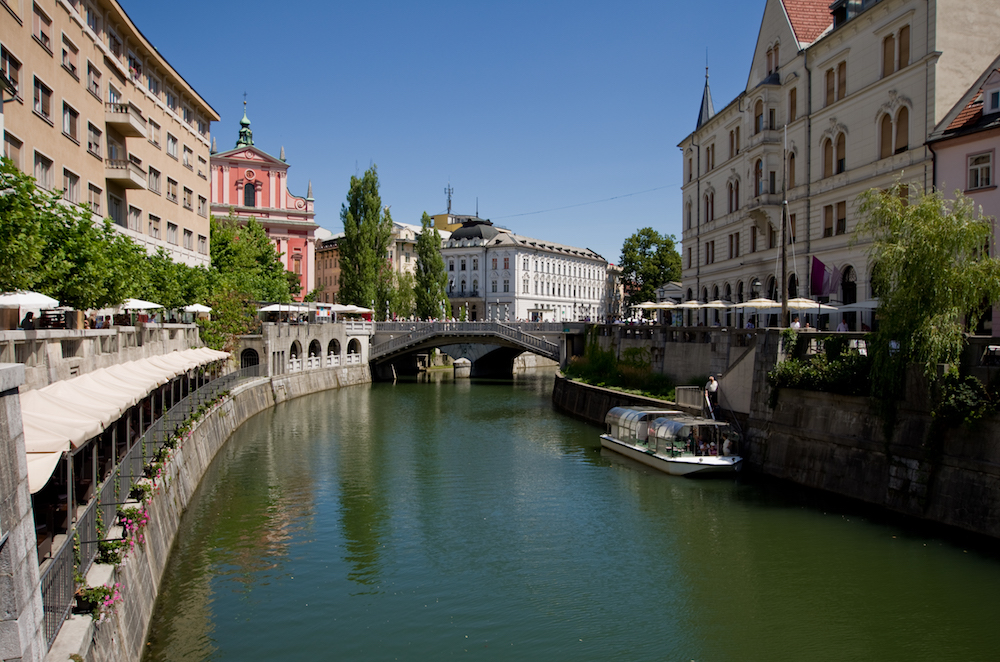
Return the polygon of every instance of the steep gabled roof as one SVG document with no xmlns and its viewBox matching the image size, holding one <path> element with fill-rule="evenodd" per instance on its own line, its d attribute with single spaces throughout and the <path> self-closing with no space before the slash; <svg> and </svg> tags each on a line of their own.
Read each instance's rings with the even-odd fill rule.
<svg viewBox="0 0 1000 662">
<path fill-rule="evenodd" d="M 994 89 L 1000 81 L 1000 57 L 997 57 L 978 78 L 951 110 L 947 113 L 928 138 L 928 142 L 935 142 L 945 139 L 994 128 L 1000 126 L 1000 113 L 983 114 L 984 102 L 984 88 Z"/>
<path fill-rule="evenodd" d="M 830 9 L 830 0 L 783 0 L 783 5 L 797 40 L 803 46 L 813 43 L 818 38 L 832 25 L 833 19 Z"/>
<path fill-rule="evenodd" d="M 709 84 L 708 70 L 706 66 L 705 87 L 703 93 L 703 97 L 696 126 L 696 130 L 709 121 L 715 114 Z"/>
</svg>

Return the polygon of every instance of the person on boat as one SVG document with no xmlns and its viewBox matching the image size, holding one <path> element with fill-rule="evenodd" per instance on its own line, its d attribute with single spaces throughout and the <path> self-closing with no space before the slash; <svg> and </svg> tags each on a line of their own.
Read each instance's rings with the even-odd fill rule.
<svg viewBox="0 0 1000 662">
<path fill-rule="evenodd" d="M 709 449 L 709 454 L 712 455 L 717 455 L 717 446 L 715 441 L 714 440 L 710 442 Z"/>
<path fill-rule="evenodd" d="M 732 441 L 729 437 L 728 433 L 723 433 L 723 437 L 722 452 L 723 456 L 728 456 L 732 454 Z"/>
<path fill-rule="evenodd" d="M 715 379 L 714 375 L 710 375 L 704 390 L 713 410 L 717 407 L 718 403 L 718 398 L 717 400 L 719 383 Z"/>
</svg>

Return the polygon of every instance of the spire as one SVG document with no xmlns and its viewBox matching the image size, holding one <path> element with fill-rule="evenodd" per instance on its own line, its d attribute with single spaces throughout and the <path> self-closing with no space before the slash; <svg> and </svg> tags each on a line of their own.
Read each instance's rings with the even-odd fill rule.
<svg viewBox="0 0 1000 662">
<path fill-rule="evenodd" d="M 237 148 L 243 146 L 252 146 L 253 144 L 252 132 L 250 128 L 250 121 L 247 117 L 246 112 L 246 101 L 244 98 L 244 112 L 243 117 L 240 122 L 241 127 L 236 145 Z"/>
<path fill-rule="evenodd" d="M 715 113 L 712 100 L 709 84 L 709 79 L 708 66 L 706 66 L 705 85 L 698 119 L 696 129 L 701 127 L 713 117 Z"/>
<path fill-rule="evenodd" d="M 280 151 L 280 155 L 279 157 L 282 162 L 286 162 L 285 150 L 283 145 L 282 144 Z"/>
<path fill-rule="evenodd" d="M 307 195 L 306 199 L 309 201 L 313 201 L 315 199 L 313 198 L 312 183 L 310 179 L 308 185 Z"/>
<path fill-rule="evenodd" d="M 216 154 L 218 151 L 217 147 L 216 138 L 215 136 L 212 137 L 211 150 L 211 154 Z"/>
</svg>

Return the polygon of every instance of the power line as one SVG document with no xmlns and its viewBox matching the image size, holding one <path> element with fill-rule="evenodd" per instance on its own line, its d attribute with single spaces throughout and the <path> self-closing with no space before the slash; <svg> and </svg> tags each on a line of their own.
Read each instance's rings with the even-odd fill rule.
<svg viewBox="0 0 1000 662">
<path fill-rule="evenodd" d="M 569 205 L 561 207 L 497 217 L 497 220 L 545 213 L 573 208 L 602 203 L 618 199 L 630 197 L 660 190 L 667 188 L 673 185 L 666 185 L 658 187 L 631 193 L 616 196 L 600 200 Z"/>
</svg>

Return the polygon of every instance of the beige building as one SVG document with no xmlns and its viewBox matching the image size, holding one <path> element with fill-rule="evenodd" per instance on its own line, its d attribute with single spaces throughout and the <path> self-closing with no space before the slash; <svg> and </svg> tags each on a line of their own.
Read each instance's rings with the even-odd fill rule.
<svg viewBox="0 0 1000 662">
<path fill-rule="evenodd" d="M 4 153 L 46 189 L 62 190 L 65 200 L 90 207 L 99 216 L 112 218 L 118 229 L 151 252 L 162 247 L 179 263 L 209 265 L 209 179 L 210 123 L 220 117 L 146 39 L 115 0 L 0 0 L 0 41 L 3 71 L 17 88 L 16 98 L 4 105 Z"/>
<path fill-rule="evenodd" d="M 745 91 L 718 112 L 714 111 L 707 80 L 696 129 L 679 144 L 683 157 L 683 285 L 686 298 L 740 302 L 758 296 L 780 298 L 783 187 L 787 189 L 787 293 L 840 303 L 871 299 L 868 264 L 864 246 L 852 245 L 858 195 L 869 188 L 887 188 L 898 179 L 933 186 L 933 155 L 925 143 L 930 133 L 1000 50 L 1000 14 L 992 4 L 955 0 L 795 0 L 767 0 Z M 845 317 L 853 329 L 870 320 L 866 313 L 850 313 Z"/>
</svg>

